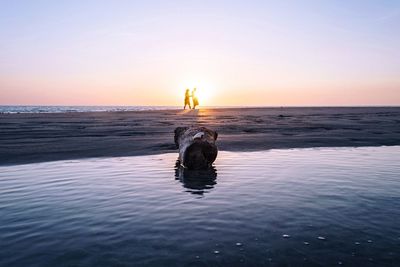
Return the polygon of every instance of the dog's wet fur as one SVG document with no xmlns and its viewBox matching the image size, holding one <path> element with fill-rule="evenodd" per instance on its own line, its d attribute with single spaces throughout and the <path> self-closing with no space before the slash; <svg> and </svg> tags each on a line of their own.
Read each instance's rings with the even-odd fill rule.
<svg viewBox="0 0 400 267">
<path fill-rule="evenodd" d="M 175 144 L 179 151 L 179 159 L 180 164 L 186 168 L 191 169 L 205 169 L 210 167 L 215 160 L 218 153 L 218 149 L 216 145 L 216 141 L 218 136 L 217 132 L 212 130 L 205 127 L 177 127 L 174 132 L 175 133 L 174 138 Z"/>
</svg>

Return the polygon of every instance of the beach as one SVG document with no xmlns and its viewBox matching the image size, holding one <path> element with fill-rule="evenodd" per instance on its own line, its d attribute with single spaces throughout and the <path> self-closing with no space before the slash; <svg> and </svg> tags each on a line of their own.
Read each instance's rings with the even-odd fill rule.
<svg viewBox="0 0 400 267">
<path fill-rule="evenodd" d="M 382 146 L 400 145 L 400 107 L 323 107 L 285 108 L 231 108 L 188 110 L 167 110 L 108 112 L 31 113 L 11 114 L 0 114 L 0 165 L 6 165 L 96 157 L 133 156 L 176 152 L 173 140 L 175 128 L 179 126 L 189 126 L 193 125 L 206 126 L 219 132 L 217 143 L 220 150 L 229 151 L 251 151 L 286 148 Z"/>
</svg>

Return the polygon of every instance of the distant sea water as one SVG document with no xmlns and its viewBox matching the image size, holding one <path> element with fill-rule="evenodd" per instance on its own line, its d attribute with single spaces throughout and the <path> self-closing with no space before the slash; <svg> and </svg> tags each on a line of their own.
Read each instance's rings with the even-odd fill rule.
<svg viewBox="0 0 400 267">
<path fill-rule="evenodd" d="M 182 108 L 177 106 L 19 106 L 21 105 L 15 106 L 0 106 L 0 113 L 56 113 L 79 112 L 104 112 L 127 111 L 139 111 L 162 110 L 170 110 Z"/>
<path fill-rule="evenodd" d="M 173 110 L 182 109 L 182 106 L 42 106 L 4 105 L 0 105 L 0 114 L 28 113 L 57 113 L 80 112 L 107 112 L 130 111 L 143 111 L 166 110 Z M 283 108 L 283 106 L 235 106 L 233 108 Z M 205 106 L 200 106 L 200 108 L 232 108 L 233 106 Z M 311 106 L 307 107 L 297 106 L 289 106 L 286 108 L 320 108 L 320 106 Z M 331 107 L 327 106 L 324 108 L 344 108 L 342 107 L 337 107 L 333 106 Z M 358 108 L 356 107 L 347 107 L 350 108 Z M 368 106 L 363 106 L 366 108 Z"/>
</svg>

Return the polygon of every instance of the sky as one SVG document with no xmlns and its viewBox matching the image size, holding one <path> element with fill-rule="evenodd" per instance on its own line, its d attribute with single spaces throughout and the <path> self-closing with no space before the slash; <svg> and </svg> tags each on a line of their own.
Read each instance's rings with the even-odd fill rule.
<svg viewBox="0 0 400 267">
<path fill-rule="evenodd" d="M 183 105 L 184 88 L 197 88 L 202 106 L 311 106 L 400 105 L 400 1 L 316 1 L 217 1 L 122 1 L 83 0 L 79 1 L 44 1 L 0 0 L 0 105 Z"/>
</svg>

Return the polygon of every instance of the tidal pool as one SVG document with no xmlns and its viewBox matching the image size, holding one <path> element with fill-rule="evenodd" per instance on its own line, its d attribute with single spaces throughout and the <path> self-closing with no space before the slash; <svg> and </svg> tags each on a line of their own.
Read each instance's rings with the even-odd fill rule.
<svg viewBox="0 0 400 267">
<path fill-rule="evenodd" d="M 176 154 L 62 161 L 0 167 L 0 266 L 337 266 L 400 266 L 400 146 L 385 147 L 296 149 L 255 152 L 220 152 L 213 169 L 201 172 L 188 172 L 176 166 Z"/>
</svg>

